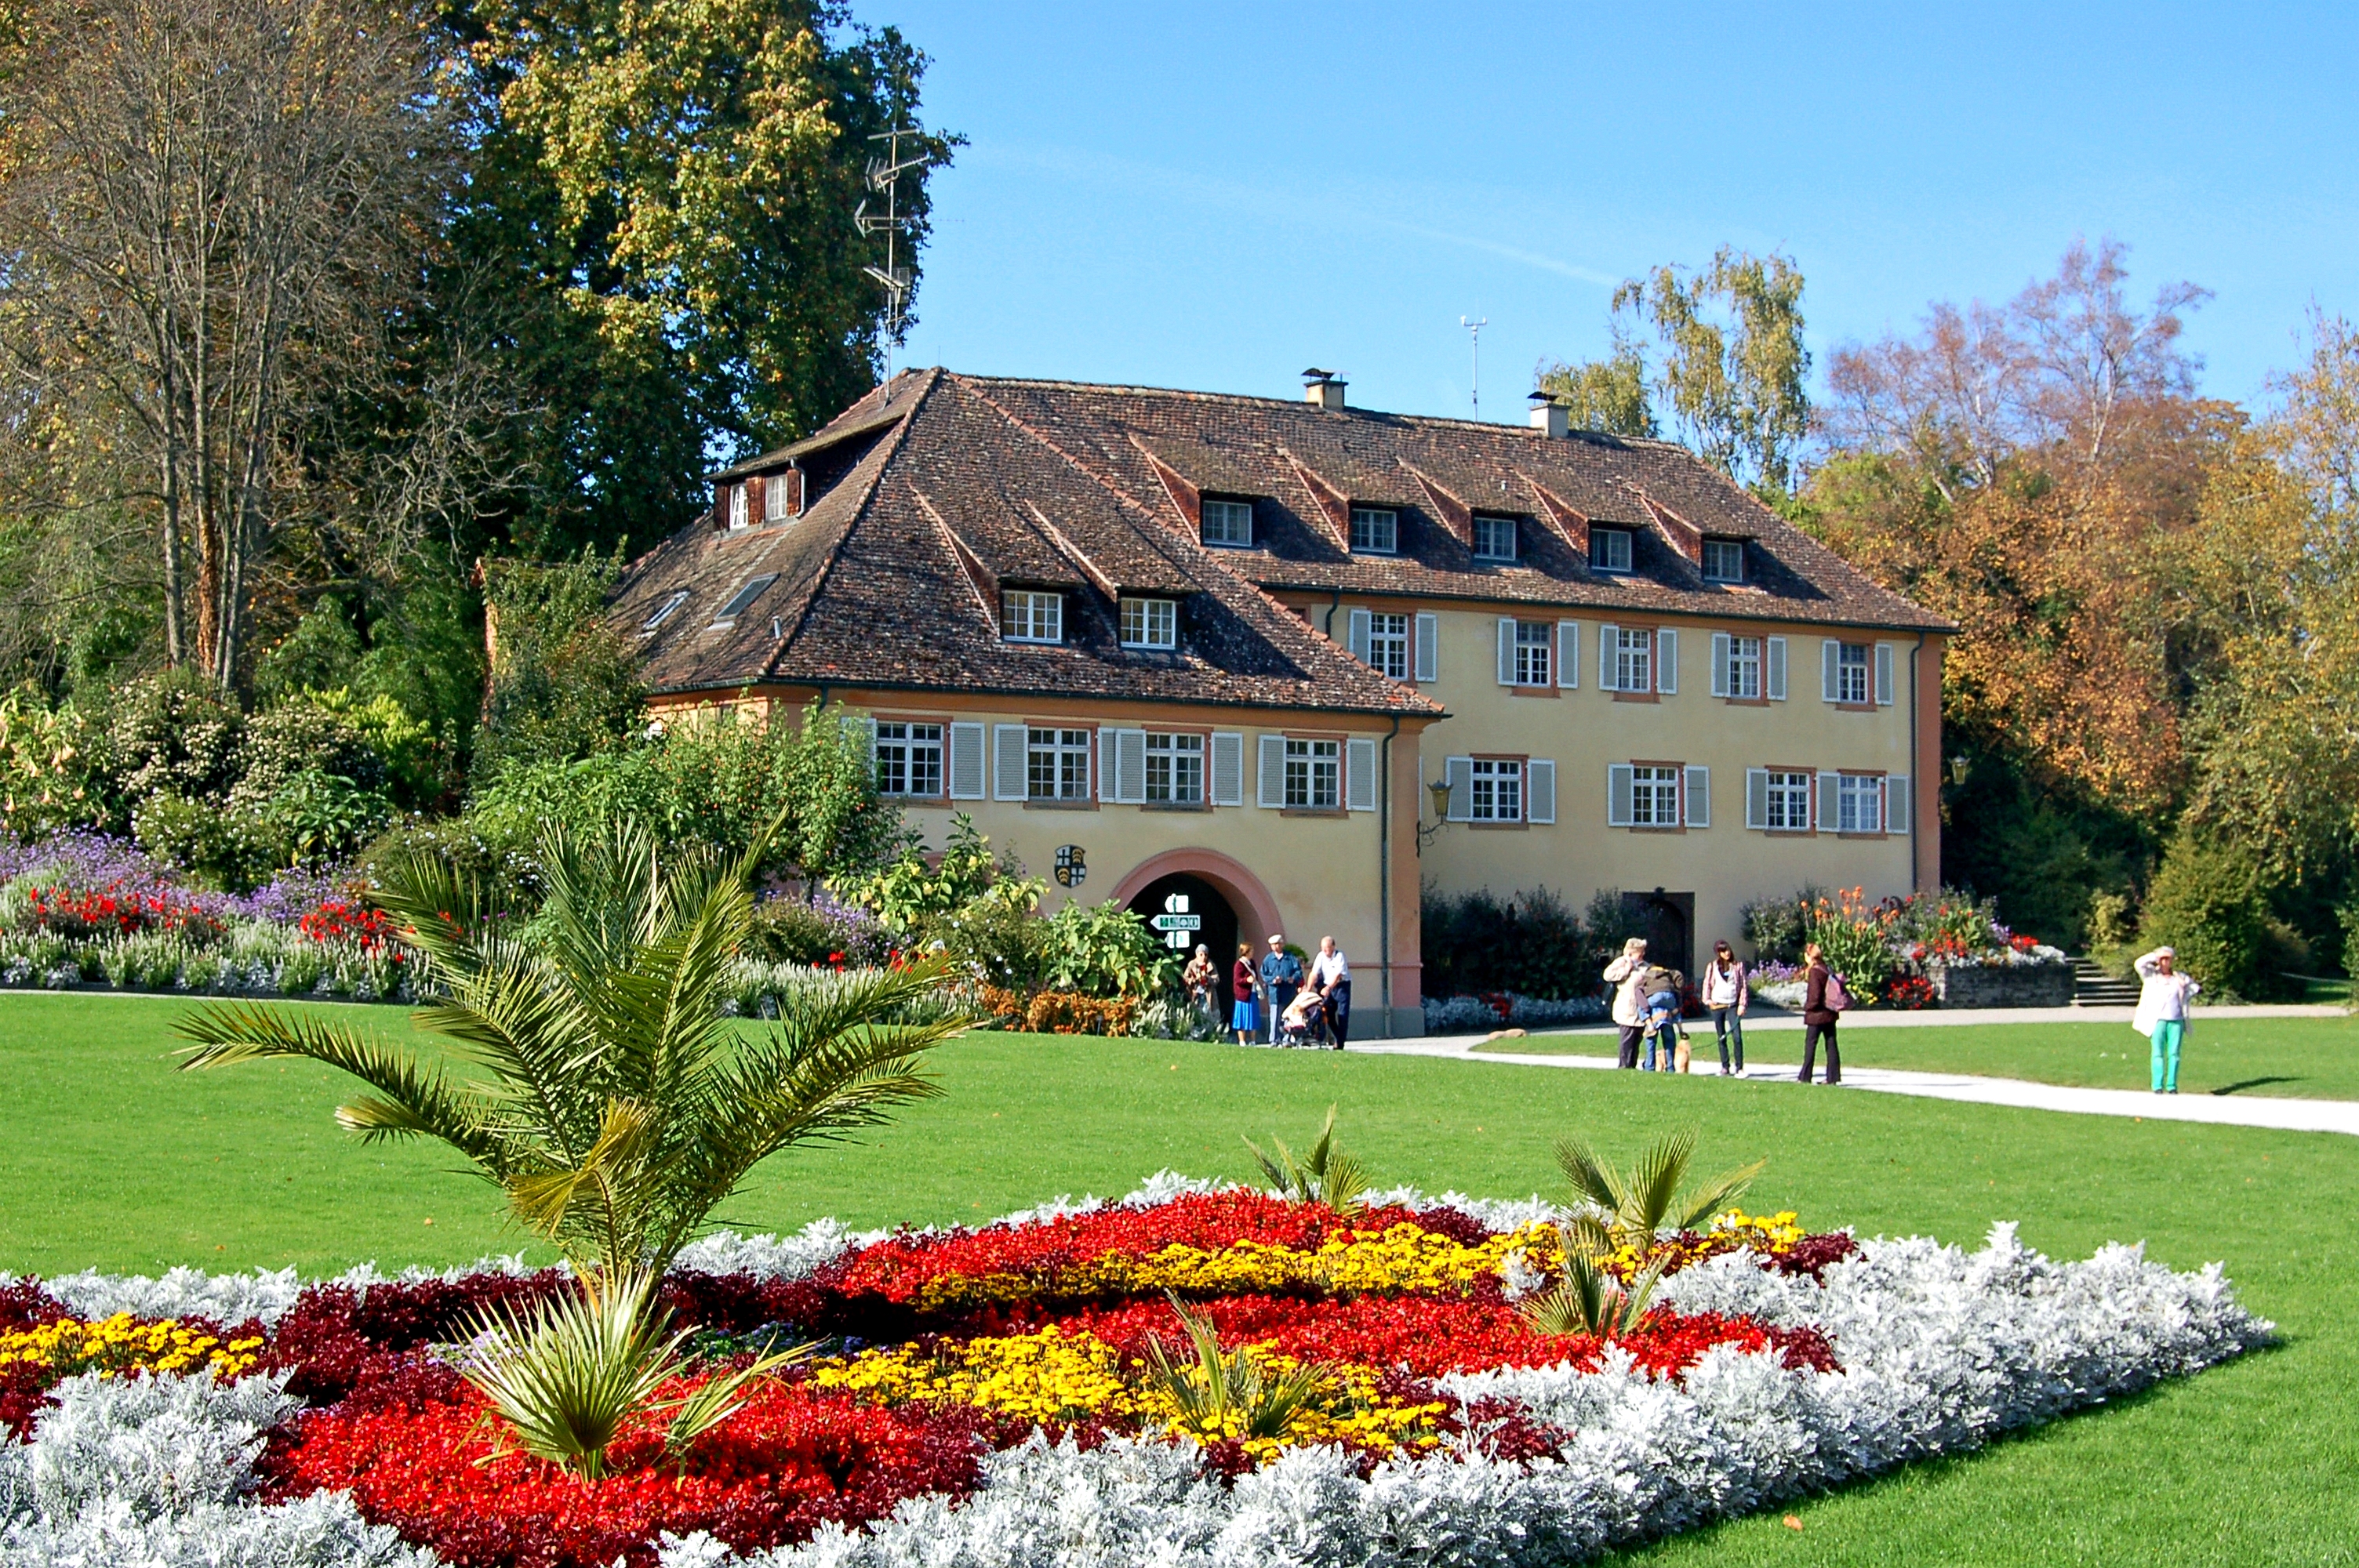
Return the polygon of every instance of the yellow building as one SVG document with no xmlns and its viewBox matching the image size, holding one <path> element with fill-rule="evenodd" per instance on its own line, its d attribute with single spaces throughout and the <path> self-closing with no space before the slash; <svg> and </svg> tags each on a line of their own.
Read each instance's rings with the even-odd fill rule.
<svg viewBox="0 0 2359 1568">
<path fill-rule="evenodd" d="M 640 645 L 657 710 L 842 703 L 873 715 L 880 784 L 937 847 L 960 811 L 1066 898 L 1116 899 L 1222 958 L 1279 930 L 1306 947 L 1332 934 L 1351 963 L 1357 1033 L 1415 1033 L 1419 1025 L 1419 888 L 1625 892 L 1676 967 L 1737 925 L 1744 903 L 1811 883 L 1897 895 L 1938 880 L 1939 668 L 1948 623 L 1876 586 L 1679 447 L 1567 430 L 1560 409 L 1538 407 L 1530 428 L 1360 411 L 1323 375 L 1297 401 L 973 377 L 930 370 L 904 373 L 810 438 L 716 475 L 714 512 L 632 565 L 614 612 Z"/>
</svg>

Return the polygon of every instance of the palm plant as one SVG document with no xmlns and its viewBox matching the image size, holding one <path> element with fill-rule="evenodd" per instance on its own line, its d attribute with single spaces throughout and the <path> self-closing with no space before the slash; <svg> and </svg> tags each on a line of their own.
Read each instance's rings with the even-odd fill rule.
<svg viewBox="0 0 2359 1568">
<path fill-rule="evenodd" d="M 1527 1325 L 1536 1333 L 1559 1336 L 1588 1333 L 1602 1340 L 1613 1339 L 1636 1325 L 1647 1310 L 1668 1260 L 1658 1258 L 1646 1266 L 1627 1286 L 1622 1285 L 1587 1256 L 1568 1249 L 1565 1260 L 1565 1278 L 1550 1291 L 1530 1297 L 1517 1309 Z"/>
<path fill-rule="evenodd" d="M 338 1108 L 337 1120 L 364 1140 L 426 1136 L 451 1144 L 503 1190 L 514 1217 L 616 1282 L 634 1270 L 658 1273 L 763 1159 L 797 1144 L 834 1140 L 888 1119 L 891 1108 L 940 1092 L 918 1069 L 921 1052 L 961 1030 L 965 1021 L 892 1022 L 942 983 L 940 962 L 826 980 L 780 1000 L 780 1016 L 756 1039 L 722 1016 L 728 966 L 753 929 L 752 872 L 765 854 L 767 834 L 731 861 L 693 849 L 666 860 L 645 827 L 622 820 L 581 837 L 551 824 L 539 845 L 549 897 L 528 932 L 509 932 L 485 918 L 477 886 L 443 861 L 418 855 L 390 869 L 378 899 L 445 993 L 412 1017 L 481 1072 L 459 1083 L 440 1065 L 315 1011 L 234 1004 L 208 1007 L 177 1026 L 197 1044 L 182 1065 L 202 1068 L 267 1057 L 307 1057 L 349 1072 L 375 1091 Z"/>
<path fill-rule="evenodd" d="M 1201 1434 L 1263 1438 L 1282 1437 L 1297 1413 L 1315 1403 L 1328 1373 L 1311 1362 L 1273 1375 L 1242 1348 L 1224 1355 L 1210 1319 L 1186 1309 L 1175 1295 L 1168 1295 L 1190 1346 L 1190 1358 L 1175 1362 L 1158 1337 L 1150 1336 L 1146 1344 L 1148 1382 L 1172 1400 L 1178 1411 L 1180 1424 Z"/>
<path fill-rule="evenodd" d="M 670 1411 L 665 1429 L 665 1453 L 683 1459 L 693 1440 L 736 1411 L 753 1382 L 810 1354 L 814 1346 L 803 1345 L 768 1355 L 744 1368 L 712 1373 L 688 1393 L 660 1399 L 662 1386 L 689 1370 L 680 1348 L 691 1331 L 667 1332 L 669 1314 L 649 1308 L 658 1275 L 636 1269 L 610 1279 L 593 1271 L 581 1277 L 578 1294 L 551 1299 L 527 1316 L 495 1309 L 484 1315 L 460 1369 L 506 1425 L 515 1448 L 596 1481 L 607 1473 L 607 1450 L 642 1413 Z M 510 1449 L 505 1438 L 495 1444 L 494 1455 Z"/>
<path fill-rule="evenodd" d="M 1692 1192 L 1680 1192 L 1694 1149 L 1696 1133 L 1690 1130 L 1666 1137 L 1647 1149 L 1625 1177 L 1606 1166 L 1584 1145 L 1562 1140 L 1556 1144 L 1556 1157 L 1579 1198 L 1590 1206 L 1558 1226 L 1569 1263 L 1575 1255 L 1597 1261 L 1626 1248 L 1643 1258 L 1664 1228 L 1690 1229 L 1740 1196 L 1766 1166 L 1767 1160 L 1723 1173 Z"/>
<path fill-rule="evenodd" d="M 1300 1202 L 1322 1204 L 1348 1220 L 1362 1212 L 1369 1181 L 1360 1162 L 1333 1144 L 1336 1107 L 1330 1105 L 1318 1139 L 1305 1158 L 1299 1159 L 1273 1134 L 1274 1160 L 1248 1138 L 1243 1140 L 1277 1192 Z"/>
</svg>

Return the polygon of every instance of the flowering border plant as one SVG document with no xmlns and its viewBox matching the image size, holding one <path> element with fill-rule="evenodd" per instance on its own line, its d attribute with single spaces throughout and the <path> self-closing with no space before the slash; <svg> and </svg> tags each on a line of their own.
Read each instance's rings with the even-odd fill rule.
<svg viewBox="0 0 2359 1568">
<path fill-rule="evenodd" d="M 1653 1304 L 1610 1337 L 1543 1332 L 1527 1304 L 1565 1270 L 1553 1207 L 1394 1190 L 1340 1209 L 1162 1174 L 1121 1202 L 1060 1202 L 981 1227 L 854 1235 L 827 1221 L 784 1238 L 716 1235 L 686 1249 L 662 1287 L 695 1352 L 668 1399 L 794 1339 L 816 1346 L 678 1451 L 651 1418 L 622 1432 L 594 1481 L 507 1448 L 463 1367 L 473 1325 L 570 1289 L 564 1274 L 505 1261 L 464 1271 L 299 1282 L 292 1273 L 126 1279 L 88 1274 L 0 1288 L 0 1414 L 25 1442 L 0 1441 L 0 1523 L 12 1562 L 166 1561 L 523 1568 L 1047 1564 L 1555 1563 L 1638 1541 L 1986 1439 L 2207 1366 L 2266 1341 L 2271 1327 L 2237 1306 L 2217 1268 L 2180 1274 L 2117 1245 L 2082 1263 L 2052 1263 L 1997 1226 L 1981 1251 L 1806 1231 L 1793 1215 L 1723 1214 L 1702 1230 L 1630 1239 L 1601 1263 L 1615 1278 L 1661 1277 Z"/>
</svg>

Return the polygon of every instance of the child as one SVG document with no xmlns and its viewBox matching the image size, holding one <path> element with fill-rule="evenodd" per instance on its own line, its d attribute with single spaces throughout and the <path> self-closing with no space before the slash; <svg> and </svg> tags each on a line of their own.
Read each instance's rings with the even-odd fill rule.
<svg viewBox="0 0 2359 1568">
<path fill-rule="evenodd" d="M 1305 987 L 1295 994 L 1279 1018 L 1279 1044 L 1290 1046 L 1305 1046 L 1314 1044 L 1312 1032 L 1324 1019 L 1324 996 L 1316 987 Z"/>
<path fill-rule="evenodd" d="M 1662 1071 L 1674 1071 L 1674 1046 L 1686 1044 L 1686 1033 L 1680 1021 L 1684 979 L 1677 971 L 1657 966 L 1648 969 L 1644 979 L 1646 1045 L 1643 1064 L 1647 1070 L 1656 1070 L 1656 1054 L 1659 1048 Z"/>
</svg>

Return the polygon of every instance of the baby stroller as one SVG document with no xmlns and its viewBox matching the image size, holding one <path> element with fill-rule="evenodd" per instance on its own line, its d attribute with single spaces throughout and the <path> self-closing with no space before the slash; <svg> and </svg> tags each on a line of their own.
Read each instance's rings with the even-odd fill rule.
<svg viewBox="0 0 2359 1568">
<path fill-rule="evenodd" d="M 1692 1050 L 1681 1017 L 1685 978 L 1677 970 L 1658 967 L 1647 969 L 1642 983 L 1646 1000 L 1642 1017 L 1645 1032 L 1641 1050 L 1641 1065 L 1647 1070 L 1657 1070 L 1657 1054 L 1659 1050 L 1661 1071 L 1688 1072 Z"/>
<path fill-rule="evenodd" d="M 1315 1046 L 1324 1043 L 1326 1033 L 1323 995 L 1313 988 L 1303 987 L 1279 1017 L 1278 1044 L 1283 1046 Z"/>
</svg>

